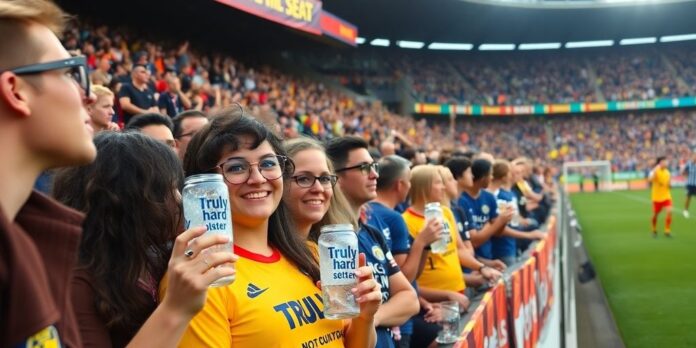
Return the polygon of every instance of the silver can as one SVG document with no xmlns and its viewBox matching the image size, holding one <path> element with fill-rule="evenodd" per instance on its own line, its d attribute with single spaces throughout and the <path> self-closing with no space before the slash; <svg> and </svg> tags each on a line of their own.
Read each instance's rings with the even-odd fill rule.
<svg viewBox="0 0 696 348">
<path fill-rule="evenodd" d="M 342 319 L 355 317 L 359 315 L 359 306 L 351 289 L 357 286 L 358 282 L 356 271 L 358 267 L 358 243 L 357 236 L 351 224 L 335 224 L 322 227 L 318 242 L 322 295 L 325 317 L 329 319 Z"/>
<path fill-rule="evenodd" d="M 183 208 L 186 230 L 193 227 L 204 226 L 208 229 L 205 234 L 221 234 L 229 237 L 229 243 L 214 246 L 201 251 L 202 254 L 208 253 L 212 251 L 227 251 L 232 252 L 233 240 L 233 231 L 228 189 L 223 180 L 223 176 L 219 174 L 199 174 L 190 176 L 186 178 L 182 194 Z M 234 275 L 222 278 L 211 284 L 211 287 L 217 287 L 226 285 L 232 283 L 235 279 Z"/>
<path fill-rule="evenodd" d="M 440 235 L 440 238 L 432 243 L 431 244 L 431 252 L 436 254 L 440 254 L 445 253 L 447 249 L 447 245 L 449 241 L 449 233 L 447 225 L 445 223 L 442 209 L 439 202 L 432 202 L 425 205 L 424 216 L 426 223 L 430 220 L 437 219 L 443 226 L 443 230 Z"/>
</svg>

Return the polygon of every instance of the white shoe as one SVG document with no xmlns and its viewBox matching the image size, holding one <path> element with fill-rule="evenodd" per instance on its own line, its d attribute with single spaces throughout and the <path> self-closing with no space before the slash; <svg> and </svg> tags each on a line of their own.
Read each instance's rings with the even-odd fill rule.
<svg viewBox="0 0 696 348">
<path fill-rule="evenodd" d="M 685 210 L 684 209 L 683 214 L 684 218 L 688 218 L 686 219 L 690 218 L 690 216 L 689 211 Z"/>
</svg>

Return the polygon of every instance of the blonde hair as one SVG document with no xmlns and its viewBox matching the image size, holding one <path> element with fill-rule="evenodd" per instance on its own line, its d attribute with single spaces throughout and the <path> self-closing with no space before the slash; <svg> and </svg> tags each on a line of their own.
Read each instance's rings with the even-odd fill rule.
<svg viewBox="0 0 696 348">
<path fill-rule="evenodd" d="M 425 165 L 418 165 L 411 169 L 411 189 L 410 191 L 411 201 L 413 205 L 424 203 L 422 204 L 428 203 L 428 201 L 432 187 L 433 182 L 436 176 L 440 176 L 438 168 L 433 165 L 427 164 Z"/>
<path fill-rule="evenodd" d="M 447 182 L 450 179 L 454 179 L 454 175 L 452 173 L 449 168 L 442 165 L 436 165 L 437 169 L 446 188 Z M 449 202 L 457 197 L 449 197 L 448 192 L 447 194 L 447 189 L 445 189 L 441 202 L 440 202 L 442 206 L 446 206 L 448 207 L 452 204 Z"/>
<path fill-rule="evenodd" d="M 39 58 L 45 47 L 41 47 L 31 37 L 27 27 L 32 24 L 38 24 L 46 27 L 54 33 L 57 37 L 61 37 L 68 17 L 60 8 L 51 1 L 45 0 L 1 0 L 0 5 L 0 42 L 0 71 L 13 68 L 33 62 Z"/>
<path fill-rule="evenodd" d="M 321 220 L 311 226 L 308 238 L 310 240 L 316 242 L 319 236 L 321 227 L 330 224 L 342 224 L 351 223 L 356 230 L 358 229 L 357 217 L 352 216 L 350 205 L 341 190 L 334 187 L 332 196 L 328 210 Z M 318 150 L 325 153 L 325 148 L 321 143 L 314 139 L 306 137 L 299 137 L 301 138 L 292 139 L 284 142 L 284 147 L 288 155 L 291 159 L 301 152 L 307 150 Z M 326 158 L 328 171 L 333 174 L 335 173 L 334 165 L 327 155 Z"/>
<path fill-rule="evenodd" d="M 109 96 L 113 97 L 114 93 L 109 89 L 108 88 L 101 85 L 95 85 L 91 87 L 91 91 L 99 98 L 103 96 Z"/>
</svg>

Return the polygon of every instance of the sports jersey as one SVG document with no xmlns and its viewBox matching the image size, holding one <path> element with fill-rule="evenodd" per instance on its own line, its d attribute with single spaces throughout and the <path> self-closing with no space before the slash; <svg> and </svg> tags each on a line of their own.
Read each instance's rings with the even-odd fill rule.
<svg viewBox="0 0 696 348">
<path fill-rule="evenodd" d="M 456 222 L 458 232 L 463 241 L 467 241 L 470 240 L 470 230 L 472 229 L 473 217 L 469 213 L 469 211 L 462 208 L 454 201 L 452 201 L 450 206 Z"/>
<path fill-rule="evenodd" d="M 389 247 L 393 255 L 402 254 L 408 254 L 410 250 L 411 246 L 410 236 L 406 225 L 401 215 L 393 209 L 377 202 L 369 202 L 367 214 L 369 225 L 373 226 L 373 220 L 380 219 L 388 226 L 391 238 L 391 243 Z M 413 322 L 410 320 L 400 327 L 401 335 L 411 335 L 413 332 Z"/>
<path fill-rule="evenodd" d="M 417 280 L 418 286 L 428 288 L 460 292 L 465 289 L 465 285 L 458 255 L 456 233 L 454 216 L 449 208 L 442 206 L 444 219 L 445 231 L 449 237 L 446 251 L 441 254 L 435 254 L 430 252 L 422 273 Z M 416 238 L 423 228 L 425 223 L 425 219 L 423 215 L 410 208 L 402 215 L 412 237 Z"/>
<path fill-rule="evenodd" d="M 389 247 L 393 255 L 400 254 L 404 254 L 409 252 L 411 247 L 411 243 L 407 227 L 403 220 L 401 214 L 378 202 L 370 202 L 368 205 L 369 207 L 367 212 L 368 224 L 376 228 L 380 224 L 379 220 L 386 225 L 389 232 L 389 238 L 387 240 Z"/>
<path fill-rule="evenodd" d="M 690 161 L 692 162 L 688 162 L 685 166 L 685 171 L 687 175 L 687 181 L 686 185 L 691 186 L 696 186 L 696 161 Z"/>
<path fill-rule="evenodd" d="M 466 192 L 462 193 L 458 201 L 459 206 L 465 209 L 468 207 L 470 213 L 473 218 L 473 228 L 480 232 L 484 225 L 494 219 L 498 216 L 496 197 L 491 193 L 485 190 L 481 190 L 477 198 L 473 198 Z M 488 259 L 492 259 L 492 242 L 488 240 L 475 249 L 476 255 Z"/>
<path fill-rule="evenodd" d="M 492 246 L 492 252 L 493 258 L 498 259 L 511 256 L 515 256 L 517 247 L 516 239 L 512 237 L 498 236 L 491 238 Z M 500 189 L 495 193 L 497 199 L 501 201 L 507 202 L 511 202 L 516 205 L 516 199 L 512 193 L 504 189 Z"/>
<path fill-rule="evenodd" d="M 670 185 L 670 174 L 668 169 L 664 168 L 660 168 L 655 171 L 652 180 L 651 198 L 653 202 L 661 202 L 671 200 Z"/>
<path fill-rule="evenodd" d="M 387 245 L 382 233 L 374 227 L 361 223 L 358 235 L 358 240 L 359 252 L 366 254 L 366 264 L 372 268 L 374 279 L 381 285 L 382 303 L 386 303 L 390 297 L 389 277 L 401 271 L 393 257 Z M 384 327 L 376 327 L 377 343 L 376 347 L 381 348 L 395 347 L 389 329 Z"/>
<path fill-rule="evenodd" d="M 329 320 L 324 317 L 321 293 L 310 277 L 304 274 L 275 248 L 271 256 L 260 255 L 236 246 L 233 251 L 240 257 L 235 266 L 237 271 L 235 281 L 230 285 L 209 289 L 204 308 L 192 319 L 179 344 L 180 347 L 343 347 L 344 322 L 340 320 Z M 166 291 L 166 281 L 162 281 L 161 299 Z"/>
</svg>

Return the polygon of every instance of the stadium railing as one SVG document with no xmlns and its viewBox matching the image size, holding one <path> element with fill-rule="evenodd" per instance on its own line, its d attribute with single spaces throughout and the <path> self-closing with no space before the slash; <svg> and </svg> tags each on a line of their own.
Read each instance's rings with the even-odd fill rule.
<svg viewBox="0 0 696 348">
<path fill-rule="evenodd" d="M 544 239 L 532 244 L 516 263 L 507 269 L 502 279 L 487 291 L 474 297 L 466 315 L 462 316 L 459 323 L 460 334 L 457 342 L 449 346 L 457 348 L 512 347 L 576 347 L 573 278 L 572 258 L 567 255 L 572 249 L 571 241 L 567 238 L 570 225 L 569 213 L 570 209 L 566 194 L 561 192 L 547 223 L 541 228 L 548 233 Z"/>
</svg>

